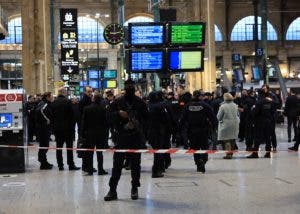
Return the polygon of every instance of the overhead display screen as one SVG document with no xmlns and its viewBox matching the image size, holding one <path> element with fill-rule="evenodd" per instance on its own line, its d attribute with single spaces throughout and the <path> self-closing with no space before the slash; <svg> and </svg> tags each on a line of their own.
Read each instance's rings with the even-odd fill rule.
<svg viewBox="0 0 300 214">
<path fill-rule="evenodd" d="M 170 49 L 168 53 L 169 66 L 169 70 L 174 71 L 202 71 L 204 67 L 203 65 L 204 63 L 204 50 L 202 49 L 191 49 L 187 50 L 177 49 Z"/>
<path fill-rule="evenodd" d="M 253 80 L 254 80 L 258 81 L 262 79 L 262 74 L 261 69 L 257 66 L 252 66 L 252 76 Z"/>
<path fill-rule="evenodd" d="M 169 37 L 170 41 L 169 42 L 171 46 L 185 46 L 183 45 L 192 46 L 203 46 L 205 43 L 205 23 L 199 22 L 191 22 L 187 23 L 170 23 L 169 26 Z"/>
<path fill-rule="evenodd" d="M 162 71 L 164 66 L 164 52 L 161 50 L 142 50 L 138 51 L 130 51 L 129 54 L 129 70 L 132 72 L 153 72 Z"/>
<path fill-rule="evenodd" d="M 103 81 L 103 82 L 105 90 L 106 89 L 112 89 L 117 88 L 117 81 L 115 80 L 107 80 Z"/>
<path fill-rule="evenodd" d="M 88 75 L 89 79 L 98 79 L 99 77 L 99 71 L 95 70 L 88 70 Z"/>
<path fill-rule="evenodd" d="M 156 46 L 163 45 L 165 42 L 165 25 L 160 23 L 130 23 L 129 26 L 129 45 L 134 46 Z"/>
<path fill-rule="evenodd" d="M 103 78 L 106 79 L 113 79 L 117 78 L 117 70 L 104 70 L 103 74 Z"/>
<path fill-rule="evenodd" d="M 89 86 L 93 88 L 94 89 L 98 89 L 100 86 L 100 82 L 97 80 L 90 80 L 89 82 Z"/>
</svg>

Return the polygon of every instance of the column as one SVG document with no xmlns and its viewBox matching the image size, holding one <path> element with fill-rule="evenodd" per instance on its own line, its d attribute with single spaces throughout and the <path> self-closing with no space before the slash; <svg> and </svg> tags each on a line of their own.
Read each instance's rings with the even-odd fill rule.
<svg viewBox="0 0 300 214">
<path fill-rule="evenodd" d="M 27 94 L 32 94 L 41 93 L 53 90 L 52 71 L 51 58 L 51 45 L 50 22 L 50 0 L 22 0 L 22 9 L 21 13 L 22 17 L 23 42 L 22 51 L 23 77 L 23 84 Z"/>
<path fill-rule="evenodd" d="M 215 0 L 193 0 L 194 8 L 194 21 L 202 21 L 206 22 L 206 37 L 205 52 L 204 71 L 200 73 L 201 72 L 192 73 L 188 73 L 186 81 L 187 83 L 187 89 L 191 92 L 197 89 L 202 89 L 205 91 L 214 91 L 216 87 L 216 67 L 215 42 L 214 25 L 215 23 L 214 18 L 214 14 Z"/>
</svg>

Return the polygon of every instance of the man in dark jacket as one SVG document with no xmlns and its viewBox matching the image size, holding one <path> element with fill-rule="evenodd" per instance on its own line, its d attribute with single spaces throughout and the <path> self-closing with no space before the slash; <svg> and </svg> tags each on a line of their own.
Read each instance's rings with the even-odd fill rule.
<svg viewBox="0 0 300 214">
<path fill-rule="evenodd" d="M 255 132 L 255 136 L 253 153 L 249 156 L 246 157 L 249 158 L 258 158 L 258 152 L 260 144 L 266 143 L 266 153 L 264 157 L 266 158 L 270 158 L 271 144 L 271 138 L 273 126 L 272 126 L 276 109 L 276 108 L 271 97 L 272 95 L 263 91 L 261 91 L 260 99 L 257 102 L 254 109 L 253 110 L 254 122 Z"/>
<path fill-rule="evenodd" d="M 149 112 L 148 133 L 149 143 L 153 149 L 170 149 L 170 139 L 171 131 L 173 124 L 171 116 L 170 109 L 166 102 L 163 101 L 163 97 L 161 92 L 151 92 L 149 95 Z M 152 170 L 152 178 L 157 178 L 165 176 L 163 173 L 169 165 L 171 161 L 170 155 L 165 163 L 165 154 L 154 153 L 154 160 Z"/>
<path fill-rule="evenodd" d="M 41 164 L 39 169 L 44 170 L 52 169 L 53 165 L 49 163 L 48 163 L 46 154 L 48 150 L 49 145 L 49 141 L 51 133 L 51 125 L 53 121 L 53 117 L 52 110 L 50 106 L 52 102 L 53 98 L 51 92 L 45 92 L 42 97 L 42 99 L 36 108 L 35 112 L 36 116 L 36 125 L 39 143 L 40 148 L 41 147 L 46 147 L 42 149 L 39 149 L 38 156 L 38 160 Z"/>
<path fill-rule="evenodd" d="M 135 91 L 134 82 L 131 80 L 127 80 L 125 83 L 125 95 L 117 99 L 112 103 L 110 111 L 110 117 L 115 128 L 117 132 L 115 149 L 140 149 L 145 148 L 145 141 L 146 141 L 144 132 L 147 121 L 148 113 L 147 107 L 146 103 L 136 96 L 135 95 Z M 124 162 L 125 156 L 130 159 L 131 167 L 132 185 L 131 194 L 131 198 L 134 200 L 138 199 L 138 188 L 140 185 L 141 157 L 141 153 L 121 153 L 115 152 L 113 158 L 113 165 L 112 174 L 109 183 L 110 189 L 108 193 L 104 198 L 105 201 L 117 200 L 117 194 L 116 190 L 121 174 L 122 169 Z"/>
<path fill-rule="evenodd" d="M 211 107 L 207 104 L 199 99 L 200 94 L 196 91 L 193 95 L 193 99 L 190 103 L 185 106 L 183 113 L 182 118 L 180 122 L 182 124 L 183 130 L 182 129 L 185 145 L 187 146 L 190 142 L 190 148 L 196 150 L 202 149 L 203 150 L 208 150 L 208 145 L 209 129 L 216 129 L 217 125 L 217 119 Z M 205 165 L 208 160 L 208 154 L 194 154 L 194 161 L 197 168 L 197 172 L 205 173 Z"/>
<path fill-rule="evenodd" d="M 291 128 L 293 124 L 294 133 L 294 136 L 293 141 L 296 141 L 297 131 L 297 121 L 298 109 L 299 101 L 294 90 L 292 89 L 291 88 L 290 93 L 291 94 L 287 99 L 285 105 L 284 113 L 287 117 L 288 123 L 288 142 L 291 142 Z"/>
<path fill-rule="evenodd" d="M 67 92 L 65 88 L 60 88 L 58 92 L 58 96 L 52 104 L 53 114 L 53 125 L 56 142 L 58 148 L 62 148 L 65 142 L 67 148 L 73 148 L 73 138 L 74 128 L 73 124 L 74 120 L 74 114 L 71 101 L 66 98 Z M 80 168 L 75 166 L 73 158 L 73 150 L 67 150 L 67 163 L 69 166 L 69 170 L 79 170 Z M 56 154 L 57 162 L 59 170 L 64 170 L 64 167 L 62 154 L 62 150 L 56 150 Z"/>
<path fill-rule="evenodd" d="M 34 111 L 36 107 L 35 105 L 34 98 L 31 94 L 28 98 L 28 100 L 25 104 L 25 112 L 27 119 L 28 138 L 28 140 L 29 143 L 33 142 L 33 137 L 35 133 L 35 116 Z"/>
<path fill-rule="evenodd" d="M 107 124 L 108 126 L 107 118 L 107 114 L 105 106 L 102 99 L 101 95 L 94 95 L 94 102 L 90 105 L 86 107 L 83 112 L 82 123 L 82 138 L 86 139 L 86 143 L 85 148 L 92 149 L 96 148 L 99 149 L 103 149 L 108 148 L 106 136 Z M 92 176 L 93 172 L 93 157 L 94 151 L 89 151 L 84 154 L 83 159 L 87 174 Z M 102 152 L 97 152 L 98 171 L 98 175 L 104 175 L 108 174 L 103 168 L 103 156 Z"/>
</svg>

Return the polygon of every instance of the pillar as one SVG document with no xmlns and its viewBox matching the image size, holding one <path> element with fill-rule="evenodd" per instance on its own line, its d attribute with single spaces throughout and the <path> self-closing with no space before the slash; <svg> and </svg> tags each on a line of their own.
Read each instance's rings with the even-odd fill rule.
<svg viewBox="0 0 300 214">
<path fill-rule="evenodd" d="M 22 17 L 22 30 L 23 40 L 22 53 L 23 75 L 23 84 L 27 94 L 32 94 L 41 93 L 53 90 L 52 74 L 51 55 L 51 44 L 50 21 L 50 0 L 23 0 L 21 13 Z"/>
<path fill-rule="evenodd" d="M 214 16 L 215 0 L 193 0 L 194 8 L 194 21 L 202 21 L 206 22 L 206 35 L 205 52 L 204 71 L 200 73 L 201 72 L 189 73 L 187 75 L 187 89 L 191 92 L 197 89 L 202 89 L 205 91 L 214 91 L 216 87 L 216 65 L 215 42 L 215 38 L 214 23 L 215 25 Z"/>
</svg>

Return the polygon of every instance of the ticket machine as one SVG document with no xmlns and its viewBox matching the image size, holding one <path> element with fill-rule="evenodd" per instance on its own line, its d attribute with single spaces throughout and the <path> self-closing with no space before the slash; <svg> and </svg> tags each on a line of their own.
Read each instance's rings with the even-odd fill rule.
<svg viewBox="0 0 300 214">
<path fill-rule="evenodd" d="M 25 130 L 26 124 L 23 117 L 23 103 L 25 95 L 23 90 L 0 90 L 0 168 L 0 173 L 16 173 L 25 172 L 25 150 L 22 148 L 5 148 L 1 147 L 2 146 L 12 145 L 13 146 L 22 146 L 27 145 L 26 128 Z"/>
</svg>

